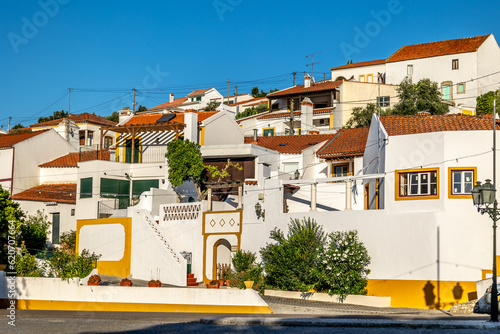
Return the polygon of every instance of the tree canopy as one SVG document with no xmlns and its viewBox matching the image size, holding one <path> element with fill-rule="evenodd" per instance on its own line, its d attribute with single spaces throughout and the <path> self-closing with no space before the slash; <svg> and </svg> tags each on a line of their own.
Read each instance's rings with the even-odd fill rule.
<svg viewBox="0 0 500 334">
<path fill-rule="evenodd" d="M 53 115 L 44 117 L 43 116 L 38 119 L 38 123 L 41 123 L 46 122 L 52 120 L 64 118 L 68 116 L 69 116 L 69 112 L 66 112 L 63 110 L 59 111 L 55 111 L 54 110 Z"/>
<path fill-rule="evenodd" d="M 278 89 L 272 89 L 268 92 L 266 92 L 262 90 L 259 91 L 259 89 L 256 85 L 255 87 L 253 87 L 251 91 L 251 95 L 255 98 L 262 97 L 264 97 L 271 93 L 278 91 Z"/>
<path fill-rule="evenodd" d="M 24 212 L 19 208 L 19 203 L 15 202 L 11 199 L 8 191 L 3 189 L 0 185 L 0 244 L 3 245 L 7 244 L 9 240 L 9 236 L 16 238 L 21 226 L 24 216 Z M 0 247 L 0 263 L 6 263 L 7 257 L 7 249 L 4 247 Z"/>
<path fill-rule="evenodd" d="M 372 117 L 373 114 L 377 112 L 375 104 L 370 103 L 365 107 L 354 107 L 350 119 L 346 123 L 345 128 L 354 128 L 365 127 L 370 126 Z"/>
<path fill-rule="evenodd" d="M 417 84 L 413 84 L 411 78 L 405 78 L 400 84 L 397 89 L 399 100 L 392 111 L 393 114 L 406 115 L 411 115 L 423 111 L 427 111 L 431 114 L 435 115 L 446 114 L 449 110 L 449 106 L 442 101 L 440 92 L 437 83 L 433 82 L 429 79 L 422 79 Z"/>
<path fill-rule="evenodd" d="M 479 96 L 476 99 L 477 102 L 476 107 L 476 114 L 480 115 L 481 114 L 488 114 L 493 113 L 493 102 L 496 98 L 496 105 L 497 113 L 500 109 L 500 89 L 497 89 L 499 90 L 489 92 Z"/>
<path fill-rule="evenodd" d="M 257 114 L 268 111 L 268 105 L 265 103 L 260 103 L 259 105 L 252 107 L 248 108 L 242 112 L 238 113 L 235 117 L 235 119 L 238 119 Z"/>
</svg>

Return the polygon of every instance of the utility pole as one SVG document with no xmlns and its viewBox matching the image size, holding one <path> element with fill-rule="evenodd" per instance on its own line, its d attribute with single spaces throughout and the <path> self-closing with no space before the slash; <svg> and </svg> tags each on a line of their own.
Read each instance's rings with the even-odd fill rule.
<svg viewBox="0 0 500 334">
<path fill-rule="evenodd" d="M 234 103 L 237 103 L 238 89 L 238 85 L 236 85 L 235 88 L 235 98 Z"/>
<path fill-rule="evenodd" d="M 134 93 L 133 98 L 133 111 L 135 114 L 135 108 L 136 104 L 135 100 L 136 102 L 136 90 L 135 88 L 131 89 L 133 90 L 133 95 Z"/>
<path fill-rule="evenodd" d="M 11 132 L 10 131 L 11 123 L 11 116 L 9 116 L 8 119 L 8 128 L 7 133 Z"/>
<path fill-rule="evenodd" d="M 306 58 L 311 57 L 311 64 L 306 64 L 306 66 L 311 66 L 311 70 L 312 72 L 311 74 L 312 78 L 311 78 L 314 83 L 314 64 L 318 64 L 322 62 L 314 62 L 314 57 L 317 53 L 318 54 L 323 52 L 321 51 L 319 52 L 318 52 L 308 55 L 305 56 Z"/>
<path fill-rule="evenodd" d="M 71 113 L 71 88 L 69 88 L 69 100 L 68 111 L 68 115 L 72 114 Z"/>
<path fill-rule="evenodd" d="M 227 104 L 229 105 L 229 101 L 230 89 L 230 85 L 229 87 L 230 83 L 229 79 L 228 77 L 227 83 L 227 87 L 228 93 L 227 97 L 228 101 L 227 101 L 228 103 Z"/>
<path fill-rule="evenodd" d="M 294 71 L 292 74 L 293 74 L 293 86 L 295 86 L 295 79 L 297 72 Z"/>
<path fill-rule="evenodd" d="M 291 101 L 290 114 L 290 122 L 291 128 L 290 135 L 294 135 L 294 101 L 292 97 Z"/>
</svg>

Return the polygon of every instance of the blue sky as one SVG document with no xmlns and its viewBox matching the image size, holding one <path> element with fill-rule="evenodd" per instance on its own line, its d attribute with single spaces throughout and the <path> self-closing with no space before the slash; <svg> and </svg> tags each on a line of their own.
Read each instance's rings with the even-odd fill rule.
<svg viewBox="0 0 500 334">
<path fill-rule="evenodd" d="M 385 58 L 404 45 L 489 34 L 500 38 L 500 27 L 497 23 L 500 3 L 496 1 L 452 1 L 404 0 L 376 1 L 265 1 L 233 0 L 183 1 L 120 1 L 43 0 L 2 2 L 0 14 L 0 56 L 3 78 L 0 87 L 3 107 L 0 112 L 0 125 L 7 129 L 8 117 L 12 117 L 11 125 L 36 123 L 38 117 L 51 115 L 54 110 L 68 110 L 68 88 L 72 88 L 71 113 L 92 112 L 105 117 L 125 106 L 132 107 L 132 88 L 137 89 L 137 103 L 151 107 L 167 101 L 169 92 L 180 98 L 194 89 L 214 87 L 226 95 L 228 78 L 232 94 L 237 83 L 239 93 L 248 93 L 253 85 L 263 89 L 288 87 L 292 85 L 292 72 L 297 71 L 297 82 L 303 82 L 303 71 L 311 72 L 306 55 L 317 52 L 314 69 L 316 80 L 329 76 L 329 68 L 345 64 L 351 58 L 354 62 Z M 360 38 L 360 32 L 367 35 L 365 39 Z"/>
</svg>

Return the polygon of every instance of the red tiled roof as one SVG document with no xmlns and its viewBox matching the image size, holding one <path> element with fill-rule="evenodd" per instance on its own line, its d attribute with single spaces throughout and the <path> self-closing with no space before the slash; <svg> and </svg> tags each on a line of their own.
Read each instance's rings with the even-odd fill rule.
<svg viewBox="0 0 500 334">
<path fill-rule="evenodd" d="M 369 61 L 359 62 L 331 68 L 331 70 L 336 70 L 340 69 L 353 68 L 358 67 L 375 65 L 384 64 L 386 61 L 386 59 L 378 59 L 380 60 L 375 60 Z"/>
<path fill-rule="evenodd" d="M 258 185 L 258 182 L 254 180 L 245 180 L 245 185 Z"/>
<path fill-rule="evenodd" d="M 167 102 L 154 107 L 148 110 L 158 110 L 172 108 L 179 106 L 183 104 L 188 101 L 188 98 L 186 97 L 181 97 L 183 98 L 178 98 L 171 102 Z"/>
<path fill-rule="evenodd" d="M 207 89 L 196 90 L 192 92 L 185 96 L 187 97 L 192 96 L 201 95 L 213 88 L 209 88 Z"/>
<path fill-rule="evenodd" d="M 0 147 L 4 148 L 7 147 L 12 147 L 12 145 L 16 144 L 25 140 L 31 138 L 47 131 L 49 130 L 44 130 L 46 131 L 38 131 L 28 132 L 16 134 L 9 134 L 0 136 Z"/>
<path fill-rule="evenodd" d="M 259 120 L 269 119 L 280 118 L 290 117 L 290 112 L 273 112 L 266 114 L 259 117 Z M 333 108 L 329 107 L 327 108 L 322 108 L 314 109 L 313 111 L 313 115 L 325 114 L 331 112 Z M 294 117 L 297 117 L 301 115 L 301 111 L 295 111 L 294 113 Z"/>
<path fill-rule="evenodd" d="M 273 98 L 287 96 L 291 95 L 308 93 L 322 91 L 329 91 L 334 89 L 338 87 L 342 84 L 342 81 L 329 81 L 327 82 L 313 84 L 312 83 L 310 87 L 306 88 L 302 85 L 297 85 L 293 87 L 268 94 L 266 97 L 268 98 Z"/>
<path fill-rule="evenodd" d="M 258 137 L 256 142 L 253 137 L 245 137 L 245 143 L 257 145 L 265 148 L 277 151 L 281 153 L 288 154 L 299 154 L 305 149 L 312 146 L 331 139 L 336 135 L 333 134 L 317 134 L 313 135 L 300 135 L 278 136 L 274 136 Z"/>
<path fill-rule="evenodd" d="M 71 184 L 58 184 L 42 185 L 29 189 L 17 194 L 13 195 L 11 199 L 18 200 L 23 200 L 45 202 L 53 202 L 71 204 L 76 204 L 76 194 L 77 186 L 75 182 Z"/>
<path fill-rule="evenodd" d="M 164 115 L 169 114 L 173 114 L 176 116 L 171 120 L 180 123 L 184 123 L 184 112 L 177 113 L 163 113 L 145 114 L 135 115 L 123 125 L 136 125 L 153 124 Z M 188 112 L 196 112 L 198 115 L 198 123 L 199 123 L 205 120 L 219 112 L 220 111 L 195 111 L 191 110 Z"/>
<path fill-rule="evenodd" d="M 96 160 L 101 160 L 110 161 L 110 151 L 106 150 L 101 152 L 101 159 L 99 159 L 99 151 L 77 152 L 73 152 L 61 157 L 55 159 L 46 163 L 39 165 L 39 167 L 47 168 L 66 167 L 77 167 L 77 162 Z"/>
<path fill-rule="evenodd" d="M 458 114 L 449 114 L 447 115 L 394 115 L 382 116 L 381 121 L 389 136 L 403 135 L 434 132 L 449 131 L 463 131 L 486 130 L 492 130 L 492 115 L 471 116 Z M 500 129 L 500 127 L 497 123 L 497 129 Z"/>
<path fill-rule="evenodd" d="M 226 96 L 222 97 L 225 99 L 233 97 L 235 97 L 248 95 L 250 94 L 237 94 L 239 95 L 234 95 Z M 211 100 L 217 100 L 221 99 L 220 97 L 218 98 L 213 98 L 209 100 L 213 101 Z"/>
<path fill-rule="evenodd" d="M 70 115 L 65 118 L 72 120 L 77 124 L 84 123 L 89 123 L 98 125 L 109 126 L 113 126 L 117 124 L 117 123 L 95 115 L 87 113 L 84 113 L 76 115 Z M 52 120 L 46 122 L 35 124 L 29 124 L 33 128 L 40 127 L 53 126 L 57 126 L 61 122 L 63 118 Z"/>
<path fill-rule="evenodd" d="M 455 54 L 471 52 L 477 51 L 478 49 L 490 35 L 483 35 L 474 37 L 450 40 L 419 44 L 411 45 L 407 45 L 402 47 L 388 58 L 387 62 L 393 62 L 416 59 L 432 57 Z"/>
<path fill-rule="evenodd" d="M 337 132 L 334 138 L 321 147 L 317 152 L 318 157 L 330 160 L 348 160 L 356 157 L 363 156 L 369 131 L 369 127 L 365 127 L 363 128 L 341 129 Z"/>
</svg>

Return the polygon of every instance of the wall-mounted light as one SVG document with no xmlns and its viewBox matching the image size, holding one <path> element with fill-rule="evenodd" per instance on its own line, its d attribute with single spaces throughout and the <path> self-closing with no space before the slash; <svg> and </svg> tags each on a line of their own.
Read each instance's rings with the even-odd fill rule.
<svg viewBox="0 0 500 334">
<path fill-rule="evenodd" d="M 298 168 L 294 173 L 294 175 L 295 179 L 299 179 L 300 175 L 300 171 L 299 173 Z"/>
<path fill-rule="evenodd" d="M 262 206 L 260 202 L 257 202 L 255 205 L 255 210 L 257 217 L 257 218 L 261 218 L 265 219 L 265 209 L 262 209 Z"/>
</svg>

